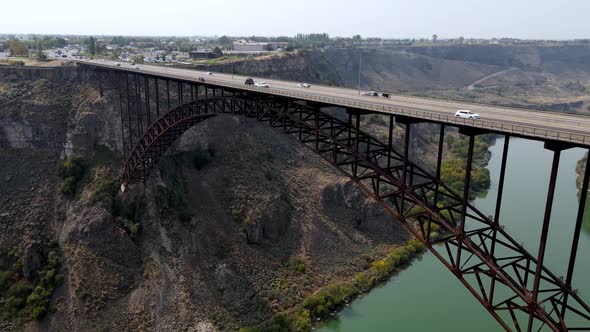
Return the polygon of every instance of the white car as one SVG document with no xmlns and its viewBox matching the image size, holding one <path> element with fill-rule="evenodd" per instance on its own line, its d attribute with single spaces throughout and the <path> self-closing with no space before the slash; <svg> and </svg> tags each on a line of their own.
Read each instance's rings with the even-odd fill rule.
<svg viewBox="0 0 590 332">
<path fill-rule="evenodd" d="M 299 82 L 298 87 L 306 88 L 310 88 L 311 86 L 310 84 L 306 83 L 300 83 Z"/>
<path fill-rule="evenodd" d="M 213 75 L 213 73 L 212 72 L 208 72 L 205 74 L 209 75 Z"/>
<path fill-rule="evenodd" d="M 480 119 L 480 115 L 476 113 L 474 113 L 468 110 L 458 110 L 455 114 L 456 117 L 458 117 L 472 119 Z"/>
<path fill-rule="evenodd" d="M 267 83 L 263 82 L 258 82 L 254 84 L 257 87 L 269 88 L 269 85 Z"/>
</svg>

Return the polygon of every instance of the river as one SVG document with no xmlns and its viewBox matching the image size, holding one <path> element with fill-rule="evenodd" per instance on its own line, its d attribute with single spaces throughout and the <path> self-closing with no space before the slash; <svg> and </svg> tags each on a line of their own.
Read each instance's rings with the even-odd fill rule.
<svg viewBox="0 0 590 332">
<path fill-rule="evenodd" d="M 430 253 L 426 253 L 408 268 L 392 278 L 384 285 L 373 290 L 363 298 L 355 301 L 334 319 L 328 322 L 318 330 L 324 332 L 382 331 L 502 331 L 501 327 L 446 268 Z M 526 248 L 536 255 L 547 193 L 552 156 L 552 152 L 543 149 L 543 143 L 521 139 L 511 139 L 500 222 L 506 225 L 508 232 L 518 240 L 524 242 Z M 575 183 L 575 169 L 577 161 L 583 157 L 585 151 L 581 149 L 571 149 L 563 152 L 561 157 L 545 262 L 557 275 L 565 275 L 578 204 L 578 190 Z M 581 236 L 577 263 L 573 283 L 579 290 L 583 299 L 590 303 L 590 220 L 586 220 L 585 229 Z M 500 138 L 490 149 L 492 155 L 488 166 L 492 182 L 487 196 L 476 199 L 475 205 L 488 215 L 493 215 L 495 204 L 504 138 Z"/>
</svg>

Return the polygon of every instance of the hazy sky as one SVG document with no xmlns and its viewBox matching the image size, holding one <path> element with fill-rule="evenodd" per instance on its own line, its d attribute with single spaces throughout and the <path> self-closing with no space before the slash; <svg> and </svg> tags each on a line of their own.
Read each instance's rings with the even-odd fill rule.
<svg viewBox="0 0 590 332">
<path fill-rule="evenodd" d="M 364 37 L 422 38 L 438 34 L 440 38 L 464 36 L 469 37 L 506 37 L 544 39 L 590 38 L 590 0 L 356 0 L 205 0 L 97 0 L 63 0 L 59 1 L 30 0 L 26 1 L 2 1 L 0 20 L 0 33 L 35 33 L 133 35 L 227 35 L 292 36 L 298 33 L 325 32 L 333 36 L 349 36 L 360 34 Z"/>
</svg>

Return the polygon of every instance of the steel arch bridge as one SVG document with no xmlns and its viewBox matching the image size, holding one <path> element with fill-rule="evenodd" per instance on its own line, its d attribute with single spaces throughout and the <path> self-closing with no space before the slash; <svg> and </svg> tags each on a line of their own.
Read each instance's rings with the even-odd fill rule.
<svg viewBox="0 0 590 332">
<path fill-rule="evenodd" d="M 539 249 L 535 256 L 529 252 L 506 231 L 499 221 L 508 149 L 511 136 L 505 135 L 495 216 L 487 216 L 469 202 L 469 195 L 475 136 L 491 132 L 469 127 L 459 127 L 460 132 L 469 139 L 463 192 L 457 193 L 441 181 L 441 172 L 446 124 L 440 122 L 436 169 L 431 173 L 410 160 L 410 139 L 413 124 L 426 121 L 404 116 L 389 115 L 389 134 L 385 143 L 362 130 L 362 117 L 374 112 L 361 109 L 346 109 L 347 119 L 339 119 L 321 109 L 332 105 L 274 96 L 261 92 L 221 87 L 203 81 L 189 81 L 143 74 L 131 71 L 97 71 L 103 93 L 102 76 L 108 76 L 119 96 L 125 159 L 124 185 L 147 180 L 151 171 L 175 140 L 194 125 L 215 116 L 231 114 L 255 119 L 292 136 L 349 177 L 400 222 L 437 257 L 487 310 L 506 331 L 535 331 L 545 329 L 556 331 L 590 330 L 590 307 L 579 295 L 572 285 L 586 195 L 581 195 L 566 277 L 557 276 L 544 265 L 544 261 L 558 168 L 561 152 L 574 146 L 561 142 L 545 140 L 545 147 L 554 153 Z M 393 132 L 396 124 L 404 124 L 405 130 L 403 147 L 393 146 Z M 590 175 L 589 158 L 583 180 L 582 192 L 587 192 Z M 440 229 L 441 236 L 432 236 L 432 229 Z"/>
</svg>

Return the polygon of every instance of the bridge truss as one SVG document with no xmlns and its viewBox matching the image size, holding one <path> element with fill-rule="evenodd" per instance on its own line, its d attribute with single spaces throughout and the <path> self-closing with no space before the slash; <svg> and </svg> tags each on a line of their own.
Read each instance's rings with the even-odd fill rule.
<svg viewBox="0 0 590 332">
<path fill-rule="evenodd" d="M 554 153 L 539 248 L 536 255 L 531 254 L 506 231 L 499 221 L 508 149 L 511 137 L 505 136 L 495 216 L 487 216 L 469 202 L 469 196 L 475 136 L 486 133 L 472 128 L 458 128 L 469 139 L 465 169 L 464 190 L 460 193 L 455 192 L 441 181 L 441 169 L 445 139 L 445 124 L 440 124 L 436 169 L 431 173 L 410 160 L 412 126 L 420 121 L 406 117 L 389 115 L 389 134 L 385 143 L 361 130 L 363 117 L 371 113 L 361 109 L 347 109 L 347 118 L 337 118 L 322 109 L 330 106 L 239 90 L 210 86 L 204 83 L 160 78 L 139 73 L 121 71 L 98 74 L 111 76 L 119 95 L 125 158 L 124 185 L 147 180 L 151 171 L 175 140 L 192 126 L 211 117 L 227 114 L 238 115 L 255 119 L 294 137 L 353 180 L 417 238 L 436 256 L 507 331 L 537 331 L 544 330 L 563 331 L 590 330 L 590 308 L 571 286 L 586 199 L 586 195 L 581 195 L 566 277 L 558 277 L 543 265 L 561 151 L 572 147 L 552 140 L 544 143 Z M 403 147 L 394 145 L 393 135 L 395 124 L 404 124 L 405 130 Z M 588 161 L 581 191 L 587 193 L 590 174 Z"/>
</svg>

